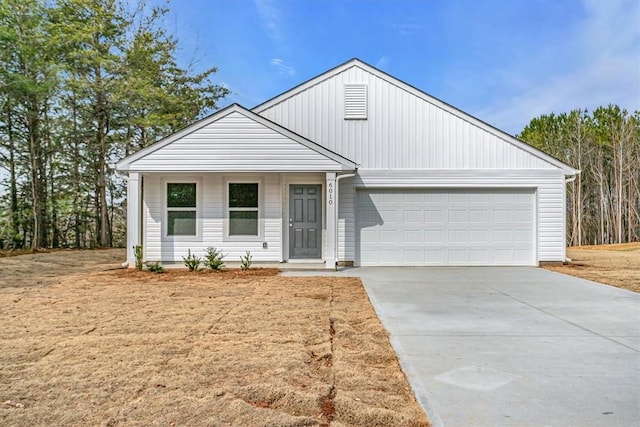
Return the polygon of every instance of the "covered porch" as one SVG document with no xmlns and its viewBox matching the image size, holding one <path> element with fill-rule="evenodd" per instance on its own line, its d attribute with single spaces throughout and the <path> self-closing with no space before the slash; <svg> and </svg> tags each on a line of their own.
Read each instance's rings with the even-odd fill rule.
<svg viewBox="0 0 640 427">
<path fill-rule="evenodd" d="M 180 262 L 190 252 L 201 257 L 209 246 L 224 252 L 227 261 L 233 262 L 249 251 L 256 263 L 304 263 L 323 264 L 325 268 L 335 269 L 336 255 L 337 180 L 356 171 L 356 164 L 235 104 L 121 161 L 116 167 L 128 175 L 127 199 L 128 203 L 127 258 L 130 267 L 135 263 L 134 246 L 142 245 L 145 260 L 172 263 Z"/>
</svg>

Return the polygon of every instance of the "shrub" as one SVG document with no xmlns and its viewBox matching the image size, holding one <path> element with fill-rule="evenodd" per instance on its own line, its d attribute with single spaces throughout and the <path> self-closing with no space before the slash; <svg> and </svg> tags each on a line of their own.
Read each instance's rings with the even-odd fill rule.
<svg viewBox="0 0 640 427">
<path fill-rule="evenodd" d="M 204 257 L 204 265 L 211 270 L 223 270 L 224 266 L 223 258 L 225 257 L 221 250 L 218 250 L 214 247 L 208 247 L 206 254 Z"/>
<path fill-rule="evenodd" d="M 164 269 L 160 262 L 147 262 L 146 265 L 148 271 L 158 274 L 164 273 Z"/>
<path fill-rule="evenodd" d="M 142 270 L 143 268 L 143 250 L 142 245 L 136 245 L 132 247 L 134 248 L 133 249 L 135 260 L 135 269 L 138 270 Z"/>
<path fill-rule="evenodd" d="M 188 256 L 183 258 L 185 266 L 187 267 L 189 271 L 196 271 L 199 269 L 200 261 L 201 263 L 201 258 L 191 253 L 190 248 L 188 251 Z"/>
<path fill-rule="evenodd" d="M 240 257 L 241 263 L 241 268 L 243 271 L 251 268 L 252 261 L 252 257 L 250 253 L 250 251 L 246 251 L 245 255 Z"/>
</svg>

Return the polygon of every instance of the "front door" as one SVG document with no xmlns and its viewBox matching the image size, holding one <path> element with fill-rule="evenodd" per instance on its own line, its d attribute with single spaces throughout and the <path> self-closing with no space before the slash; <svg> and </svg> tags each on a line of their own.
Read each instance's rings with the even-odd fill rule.
<svg viewBox="0 0 640 427">
<path fill-rule="evenodd" d="M 289 221 L 289 248 L 290 258 L 321 258 L 321 222 L 322 218 L 321 203 L 321 185 L 290 185 L 290 192 Z"/>
</svg>

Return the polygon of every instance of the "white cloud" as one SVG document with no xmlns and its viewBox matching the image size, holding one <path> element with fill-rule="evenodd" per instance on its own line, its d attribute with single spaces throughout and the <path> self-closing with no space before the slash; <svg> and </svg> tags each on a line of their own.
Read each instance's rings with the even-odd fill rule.
<svg viewBox="0 0 640 427">
<path fill-rule="evenodd" d="M 492 105 L 477 113 L 478 117 L 511 133 L 518 133 L 533 118 L 542 114 L 567 112 L 575 108 L 586 108 L 590 111 L 599 106 L 613 103 L 632 111 L 640 108 L 640 3 L 600 2 L 584 2 L 586 17 L 576 27 L 570 40 L 558 41 L 572 47 L 576 60 L 570 69 L 554 74 L 548 74 L 545 78 L 528 81 L 520 87 L 522 90 L 502 102 Z M 505 69 L 500 71 L 506 81 L 518 81 L 516 74 L 523 74 L 522 70 Z"/>
<path fill-rule="evenodd" d="M 392 59 L 388 56 L 381 56 L 383 57 L 379 58 L 375 65 L 376 68 L 383 69 L 383 70 L 387 67 L 391 60 Z"/>
<path fill-rule="evenodd" d="M 280 10 L 276 7 L 274 2 L 270 0 L 254 0 L 257 9 L 267 33 L 271 39 L 277 42 L 281 42 L 282 40 L 281 24 L 282 20 Z"/>
<path fill-rule="evenodd" d="M 422 31 L 422 25 L 407 23 L 391 23 L 390 26 L 393 29 L 397 31 L 404 36 L 408 36 L 418 32 Z"/>
<path fill-rule="evenodd" d="M 283 60 L 279 58 L 275 58 L 271 59 L 270 64 L 276 68 L 280 74 L 285 74 L 291 76 L 295 76 L 296 72 L 295 68 L 285 64 Z"/>
</svg>

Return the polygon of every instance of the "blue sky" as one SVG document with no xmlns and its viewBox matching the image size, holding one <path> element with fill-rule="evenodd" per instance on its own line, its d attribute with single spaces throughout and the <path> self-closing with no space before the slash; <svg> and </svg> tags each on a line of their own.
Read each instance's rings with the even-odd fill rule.
<svg viewBox="0 0 640 427">
<path fill-rule="evenodd" d="M 559 1 L 409 0 L 388 1 L 242 0 L 172 0 L 165 24 L 180 39 L 180 57 L 184 64 L 191 63 L 195 71 L 216 65 L 219 69 L 214 81 L 227 86 L 233 93 L 221 105 L 237 102 L 250 108 L 353 57 L 357 57 L 434 96 L 512 134 L 519 133 L 532 118 L 545 113 L 569 111 L 574 108 L 593 108 L 613 102 L 629 110 L 640 110 L 640 0 Z"/>
</svg>

